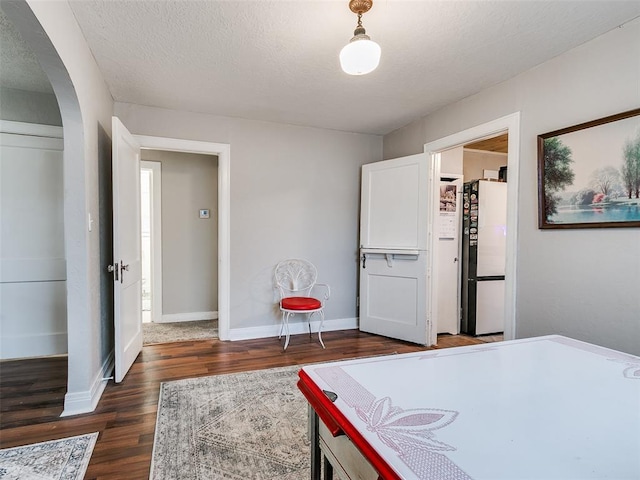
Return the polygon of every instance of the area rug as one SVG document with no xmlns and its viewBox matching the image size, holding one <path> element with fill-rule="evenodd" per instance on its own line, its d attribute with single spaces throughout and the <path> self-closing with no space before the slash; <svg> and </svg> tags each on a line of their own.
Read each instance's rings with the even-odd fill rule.
<svg viewBox="0 0 640 480">
<path fill-rule="evenodd" d="M 195 479 L 274 480 L 300 480 L 309 478 L 310 448 L 307 432 L 307 402 L 296 387 L 299 366 L 197 378 L 162 383 L 158 409 L 150 479 L 157 480 Z"/>
<path fill-rule="evenodd" d="M 4 449 L 0 449 L 0 479 L 5 480 L 83 480 L 98 434 L 98 432 L 94 433 L 34 444 Z"/>
<path fill-rule="evenodd" d="M 175 322 L 171 323 L 143 323 L 143 341 L 144 345 L 206 339 L 214 338 L 218 338 L 218 324 L 217 320 L 205 320 L 203 321 Z"/>
</svg>

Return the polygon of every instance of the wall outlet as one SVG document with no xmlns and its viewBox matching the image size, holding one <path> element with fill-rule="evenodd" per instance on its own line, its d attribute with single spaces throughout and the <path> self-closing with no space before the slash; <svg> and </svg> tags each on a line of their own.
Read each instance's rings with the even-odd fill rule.
<svg viewBox="0 0 640 480">
<path fill-rule="evenodd" d="M 210 218 L 210 210 L 208 209 L 200 209 L 199 212 L 199 218 L 202 219 L 206 219 Z"/>
</svg>

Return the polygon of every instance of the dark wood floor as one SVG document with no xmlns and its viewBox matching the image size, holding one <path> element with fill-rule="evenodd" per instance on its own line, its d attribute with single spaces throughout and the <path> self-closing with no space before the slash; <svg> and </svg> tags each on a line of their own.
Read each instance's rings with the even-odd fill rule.
<svg viewBox="0 0 640 480">
<path fill-rule="evenodd" d="M 323 333 L 326 349 L 322 350 L 315 336 L 311 342 L 307 335 L 293 336 L 286 352 L 282 351 L 281 343 L 274 338 L 234 342 L 209 340 L 145 346 L 124 381 L 119 384 L 109 382 L 95 411 L 89 414 L 60 418 L 66 389 L 67 357 L 54 357 L 16 361 L 0 362 L 0 448 L 4 448 L 94 432 L 100 432 L 85 479 L 148 479 L 149 475 L 160 383 L 178 379 L 310 363 L 364 356 L 421 351 L 424 347 L 360 332 L 356 330 Z M 480 340 L 462 336 L 440 336 L 437 348 L 484 343 Z"/>
</svg>

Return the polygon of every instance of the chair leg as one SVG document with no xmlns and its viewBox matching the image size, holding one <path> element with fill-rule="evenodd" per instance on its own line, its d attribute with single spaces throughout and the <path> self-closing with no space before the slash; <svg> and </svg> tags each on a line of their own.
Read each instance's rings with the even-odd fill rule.
<svg viewBox="0 0 640 480">
<path fill-rule="evenodd" d="M 282 316 L 280 333 L 279 334 L 278 339 L 281 339 L 285 323 L 285 313 L 287 312 L 282 311 Z"/>
<path fill-rule="evenodd" d="M 321 321 L 319 326 L 318 335 L 320 343 L 321 344 L 323 349 L 325 349 L 325 346 L 322 339 L 321 333 L 324 320 L 324 311 L 322 310 L 320 310 L 319 314 L 320 312 Z"/>
<path fill-rule="evenodd" d="M 311 318 L 315 312 L 312 313 L 307 315 L 308 319 L 309 336 L 311 340 L 312 337 L 311 320 Z"/>
<path fill-rule="evenodd" d="M 286 350 L 288 346 L 290 338 L 289 322 L 289 318 L 292 314 L 289 312 L 287 312 L 285 318 L 285 323 L 284 323 L 286 335 L 284 350 Z"/>
</svg>

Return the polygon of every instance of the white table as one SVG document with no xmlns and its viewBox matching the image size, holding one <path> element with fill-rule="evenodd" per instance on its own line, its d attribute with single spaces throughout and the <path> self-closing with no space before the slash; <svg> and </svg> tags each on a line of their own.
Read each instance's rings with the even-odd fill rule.
<svg viewBox="0 0 640 480">
<path fill-rule="evenodd" d="M 315 458 L 311 478 L 320 477 L 317 445 L 321 446 L 330 477 L 333 465 L 341 478 L 428 479 L 563 479 L 640 479 L 640 358 L 560 336 L 547 336 L 529 339 L 307 366 L 301 370 L 299 385 L 320 421 L 313 430 Z"/>
</svg>

